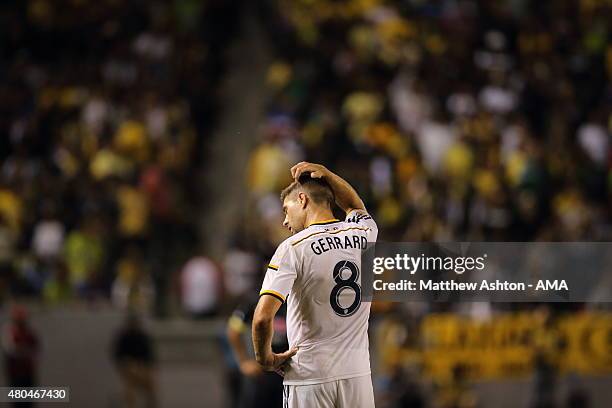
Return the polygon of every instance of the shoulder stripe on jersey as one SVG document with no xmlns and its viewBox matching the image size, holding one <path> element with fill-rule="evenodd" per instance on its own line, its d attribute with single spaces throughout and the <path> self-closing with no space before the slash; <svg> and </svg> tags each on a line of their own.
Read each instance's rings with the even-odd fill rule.
<svg viewBox="0 0 612 408">
<path fill-rule="evenodd" d="M 364 231 L 367 231 L 371 229 L 369 228 L 357 227 L 351 227 L 347 228 L 335 231 L 320 231 L 310 234 L 303 238 L 291 244 L 294 246 L 305 240 L 315 235 L 327 233 L 328 234 L 335 234 L 346 231 L 356 229 Z"/>
<path fill-rule="evenodd" d="M 277 271 L 279 268 L 279 266 L 271 264 L 268 264 L 267 268 L 270 269 Z"/>
<path fill-rule="evenodd" d="M 279 300 L 284 303 L 286 298 L 279 293 L 275 291 L 271 290 L 263 290 L 260 292 L 260 296 L 267 295 L 273 296 Z"/>
</svg>

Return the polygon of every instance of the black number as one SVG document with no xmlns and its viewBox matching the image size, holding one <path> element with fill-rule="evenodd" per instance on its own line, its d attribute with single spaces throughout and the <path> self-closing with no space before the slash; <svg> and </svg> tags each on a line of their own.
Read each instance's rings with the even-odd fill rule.
<svg viewBox="0 0 612 408">
<path fill-rule="evenodd" d="M 359 308 L 361 303 L 361 288 L 357 281 L 359 277 L 359 270 L 356 264 L 350 261 L 341 261 L 336 264 L 333 271 L 333 278 L 336 283 L 331 292 L 330 297 L 330 303 L 332 308 L 337 315 L 344 317 L 350 316 L 356 312 Z M 342 307 L 339 302 L 340 293 L 348 289 L 352 289 L 355 293 L 355 297 L 353 303 L 347 307 Z M 351 274 L 347 279 L 342 279 L 342 271 L 349 270 Z"/>
</svg>

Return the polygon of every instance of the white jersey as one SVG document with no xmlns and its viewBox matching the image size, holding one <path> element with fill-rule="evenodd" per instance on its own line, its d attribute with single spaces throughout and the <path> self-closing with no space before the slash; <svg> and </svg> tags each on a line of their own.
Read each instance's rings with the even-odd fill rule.
<svg viewBox="0 0 612 408">
<path fill-rule="evenodd" d="M 290 347 L 298 347 L 298 353 L 292 358 L 283 383 L 289 385 L 315 384 L 361 376 L 370 374 L 368 327 L 370 302 L 361 302 L 361 253 L 369 242 L 376 242 L 378 230 L 375 221 L 363 210 L 355 210 L 347 214 L 345 221 L 331 220 L 313 224 L 284 241 L 277 249 L 268 267 L 260 294 L 271 295 L 287 303 L 287 336 Z"/>
</svg>

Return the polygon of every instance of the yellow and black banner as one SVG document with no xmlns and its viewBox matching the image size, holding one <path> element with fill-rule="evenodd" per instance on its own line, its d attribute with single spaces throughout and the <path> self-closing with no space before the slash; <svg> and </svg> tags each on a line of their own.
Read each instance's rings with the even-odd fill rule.
<svg viewBox="0 0 612 408">
<path fill-rule="evenodd" d="M 412 338 L 402 343 L 390 340 L 399 336 L 382 336 L 382 358 L 386 366 L 397 364 L 418 364 L 424 375 L 434 380 L 443 381 L 451 380 L 454 369 L 460 366 L 470 379 L 489 379 L 522 376 L 532 373 L 538 365 L 545 364 L 560 373 L 595 374 L 612 373 L 612 313 L 598 312 L 587 312 L 575 313 L 552 319 L 548 315 L 537 312 L 524 313 L 510 313 L 495 316 L 487 320 L 476 320 L 453 314 L 434 314 L 424 318 Z"/>
</svg>

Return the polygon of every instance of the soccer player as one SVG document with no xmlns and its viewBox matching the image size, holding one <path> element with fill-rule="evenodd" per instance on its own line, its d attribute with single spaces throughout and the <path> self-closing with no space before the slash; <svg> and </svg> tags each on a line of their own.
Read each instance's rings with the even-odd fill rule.
<svg viewBox="0 0 612 408">
<path fill-rule="evenodd" d="M 256 359 L 265 370 L 274 371 L 284 376 L 284 408 L 332 407 L 368 408 L 375 407 L 370 371 L 368 340 L 367 334 L 370 303 L 361 301 L 361 251 L 366 248 L 368 242 L 376 242 L 378 227 L 366 211 L 362 201 L 354 189 L 344 180 L 321 165 L 301 161 L 291 169 L 294 182 L 281 193 L 285 218 L 283 223 L 294 235 L 279 245 L 268 266 L 253 319 L 253 341 Z M 283 302 L 287 302 L 287 334 L 290 350 L 276 355 L 271 348 L 273 318 Z M 346 214 L 344 222 L 333 218 L 332 208 L 335 201 Z"/>
</svg>

